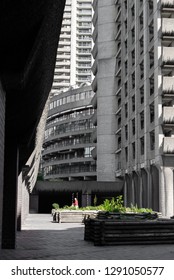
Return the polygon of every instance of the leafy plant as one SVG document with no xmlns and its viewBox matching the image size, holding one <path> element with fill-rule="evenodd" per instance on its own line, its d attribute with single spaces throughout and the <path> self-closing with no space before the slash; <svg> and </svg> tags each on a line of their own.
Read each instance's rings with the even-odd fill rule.
<svg viewBox="0 0 174 280">
<path fill-rule="evenodd" d="M 53 209 L 57 209 L 55 210 L 59 209 L 59 204 L 57 203 L 53 203 L 52 205 Z"/>
</svg>

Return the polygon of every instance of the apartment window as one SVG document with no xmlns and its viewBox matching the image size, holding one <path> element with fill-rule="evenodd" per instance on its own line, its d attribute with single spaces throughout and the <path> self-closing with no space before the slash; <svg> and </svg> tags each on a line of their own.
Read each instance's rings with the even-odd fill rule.
<svg viewBox="0 0 174 280">
<path fill-rule="evenodd" d="M 131 76 L 132 84 L 132 89 L 136 88 L 135 87 L 135 72 L 133 72 Z"/>
<path fill-rule="evenodd" d="M 143 79 L 144 77 L 144 62 L 143 60 L 140 64 L 140 79 Z"/>
<path fill-rule="evenodd" d="M 121 147 L 121 136 L 119 136 L 117 142 L 117 148 L 120 149 Z"/>
<path fill-rule="evenodd" d="M 125 98 L 128 94 L 128 83 L 126 82 L 124 86 L 125 94 Z"/>
<path fill-rule="evenodd" d="M 140 32 L 143 28 L 143 13 L 141 13 L 141 15 L 139 16 L 139 20 Z"/>
<path fill-rule="evenodd" d="M 136 111 L 135 110 L 135 96 L 133 96 L 132 99 L 132 112 Z"/>
<path fill-rule="evenodd" d="M 135 15 L 135 9 L 134 4 L 131 8 L 131 13 L 132 21 L 134 21 Z"/>
<path fill-rule="evenodd" d="M 135 29 L 134 27 L 131 31 L 132 41 L 132 45 L 135 41 Z"/>
<path fill-rule="evenodd" d="M 121 105 L 121 96 L 119 94 L 117 101 L 118 109 Z"/>
<path fill-rule="evenodd" d="M 124 23 L 125 29 L 125 35 L 127 32 L 127 21 L 126 19 Z"/>
<path fill-rule="evenodd" d="M 154 103 L 151 103 L 149 107 L 150 115 L 150 123 L 154 122 L 154 114 L 155 116 L 154 108 Z"/>
<path fill-rule="evenodd" d="M 144 129 L 144 111 L 140 113 L 140 125 L 141 129 Z"/>
<path fill-rule="evenodd" d="M 155 149 L 155 134 L 154 130 L 150 132 L 150 149 L 153 150 Z"/>
<path fill-rule="evenodd" d="M 126 125 L 125 128 L 125 139 L 128 140 L 128 125 Z"/>
<path fill-rule="evenodd" d="M 153 40 L 154 36 L 154 24 L 153 19 L 149 26 L 149 42 L 151 42 Z"/>
<path fill-rule="evenodd" d="M 139 41 L 140 55 L 142 55 L 144 50 L 144 38 L 143 35 Z"/>
<path fill-rule="evenodd" d="M 140 89 L 140 103 L 143 104 L 144 102 L 144 87 L 143 85 Z"/>
<path fill-rule="evenodd" d="M 117 122 L 117 127 L 118 129 L 121 128 L 121 116 L 119 116 Z"/>
<path fill-rule="evenodd" d="M 126 60 L 125 65 L 125 77 L 127 75 L 128 71 L 128 64 Z"/>
<path fill-rule="evenodd" d="M 149 13 L 149 17 L 153 12 L 153 0 L 149 0 L 148 3 Z"/>
<path fill-rule="evenodd" d="M 132 63 L 132 68 L 135 64 L 135 51 L 134 49 L 131 53 Z"/>
<path fill-rule="evenodd" d="M 125 42 L 125 54 L 127 54 L 127 39 Z"/>
<path fill-rule="evenodd" d="M 144 137 L 141 137 L 140 140 L 140 149 L 141 155 L 144 155 Z"/>
<path fill-rule="evenodd" d="M 125 107 L 125 118 L 129 117 L 128 116 L 128 104 L 126 102 Z"/>
<path fill-rule="evenodd" d="M 153 76 L 149 78 L 149 84 L 150 92 L 150 96 L 154 94 L 154 74 Z"/>
<path fill-rule="evenodd" d="M 126 146 L 125 151 L 125 159 L 127 163 L 128 160 L 128 148 Z"/>
<path fill-rule="evenodd" d="M 127 0 L 125 0 L 124 3 L 125 11 L 127 11 Z"/>
<path fill-rule="evenodd" d="M 132 134 L 135 135 L 135 119 L 133 119 L 132 122 Z"/>
<path fill-rule="evenodd" d="M 132 156 L 134 160 L 135 158 L 135 143 L 136 142 L 132 143 Z"/>
<path fill-rule="evenodd" d="M 154 65 L 154 48 L 152 48 L 149 53 L 149 62 L 150 70 Z"/>
</svg>

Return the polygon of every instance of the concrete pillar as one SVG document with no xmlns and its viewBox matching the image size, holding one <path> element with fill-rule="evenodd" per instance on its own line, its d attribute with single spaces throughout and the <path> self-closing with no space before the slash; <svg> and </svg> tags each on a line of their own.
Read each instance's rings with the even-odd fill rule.
<svg viewBox="0 0 174 280">
<path fill-rule="evenodd" d="M 134 188 L 134 205 L 138 205 L 136 206 L 141 207 L 142 201 L 142 191 L 141 180 L 139 174 L 137 172 L 133 172 L 133 176 Z"/>
<path fill-rule="evenodd" d="M 150 170 L 152 182 L 150 183 L 152 183 L 151 186 L 152 184 L 151 191 L 151 208 L 156 211 L 159 211 L 159 172 L 158 168 L 154 167 L 156 166 L 151 166 Z"/>
<path fill-rule="evenodd" d="M 14 133 L 11 133 L 10 129 L 11 128 L 6 125 L 5 144 L 5 150 L 4 173 L 4 190 L 3 195 L 4 193 L 3 200 L 3 215 L 2 238 L 2 248 L 5 249 L 15 249 L 16 243 L 17 218 L 17 197 L 18 175 L 18 149 L 17 144 Z"/>
<path fill-rule="evenodd" d="M 82 201 L 81 199 L 82 203 L 82 207 L 91 206 L 91 201 L 92 203 L 91 198 L 91 192 L 87 191 L 83 193 L 82 194 Z"/>
<path fill-rule="evenodd" d="M 146 208 L 147 207 L 148 195 L 147 187 L 148 185 L 148 180 L 147 173 L 144 168 L 143 170 L 142 168 L 141 172 L 142 180 L 142 207 Z"/>
<path fill-rule="evenodd" d="M 163 168 L 164 172 L 164 176 L 165 188 L 165 194 L 166 208 L 165 215 L 168 217 L 173 216 L 174 212 L 173 202 L 174 198 L 173 189 L 173 169 L 169 167 L 165 167 Z"/>
<path fill-rule="evenodd" d="M 166 214 L 166 208 L 165 193 L 165 185 L 164 174 L 163 167 L 160 167 L 158 168 L 159 172 L 159 210 L 162 214 L 164 217 Z"/>
<path fill-rule="evenodd" d="M 133 205 L 134 199 L 133 188 L 132 175 L 130 174 L 128 175 L 126 175 L 125 178 L 126 194 L 126 206 L 129 206 L 127 207 L 131 206 L 132 203 Z"/>
<path fill-rule="evenodd" d="M 5 92 L 4 92 L 0 80 L 0 248 L 1 246 L 2 228 L 2 213 L 3 197 L 3 193 L 4 175 L 4 139 L 5 131 L 4 133 L 5 123 Z"/>
</svg>

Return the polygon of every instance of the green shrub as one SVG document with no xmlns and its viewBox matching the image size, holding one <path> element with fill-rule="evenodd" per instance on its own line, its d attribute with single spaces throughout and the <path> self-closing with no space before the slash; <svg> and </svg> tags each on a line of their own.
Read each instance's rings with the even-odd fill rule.
<svg viewBox="0 0 174 280">
<path fill-rule="evenodd" d="M 59 204 L 57 203 L 53 203 L 52 205 L 53 209 L 57 209 L 55 210 L 59 209 Z"/>
</svg>

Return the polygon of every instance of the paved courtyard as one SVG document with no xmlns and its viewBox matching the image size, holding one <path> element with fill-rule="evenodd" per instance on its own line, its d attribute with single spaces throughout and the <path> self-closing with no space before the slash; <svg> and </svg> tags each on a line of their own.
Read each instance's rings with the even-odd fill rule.
<svg viewBox="0 0 174 280">
<path fill-rule="evenodd" d="M 84 241 L 84 224 L 63 224 L 53 223 L 51 215 L 47 214 L 30 214 L 27 219 L 22 231 L 17 233 L 17 249 L 13 250 L 0 250 L 0 260 L 24 260 L 28 259 L 31 260 L 35 259 L 40 260 L 45 260 L 49 259 L 56 260 L 174 260 L 174 244 L 164 245 L 165 244 L 157 245 L 147 245 L 105 246 L 101 247 L 95 246 L 90 242 Z"/>
</svg>

